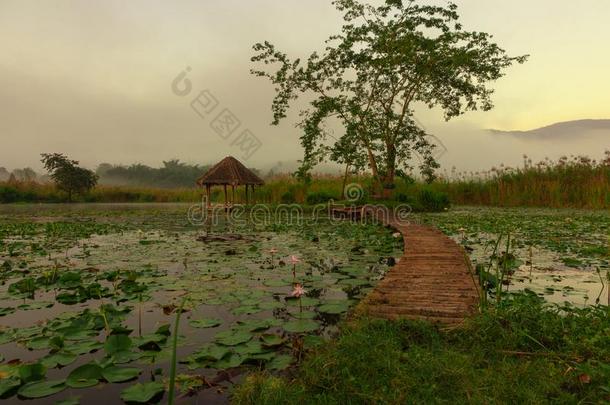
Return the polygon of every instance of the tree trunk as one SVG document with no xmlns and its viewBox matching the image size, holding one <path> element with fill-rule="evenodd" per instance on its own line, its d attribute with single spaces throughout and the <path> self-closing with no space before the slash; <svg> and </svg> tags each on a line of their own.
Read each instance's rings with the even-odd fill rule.
<svg viewBox="0 0 610 405">
<path fill-rule="evenodd" d="M 383 181 L 383 199 L 391 199 L 393 194 L 395 176 L 396 172 L 396 152 L 395 145 L 390 143 L 386 143 L 387 152 L 386 165 L 387 171 L 385 174 Z"/>
<path fill-rule="evenodd" d="M 341 195 L 341 200 L 346 199 L 345 192 L 346 185 L 347 181 L 348 173 L 350 165 L 348 162 L 346 165 L 346 167 L 343 181 Z"/>
</svg>

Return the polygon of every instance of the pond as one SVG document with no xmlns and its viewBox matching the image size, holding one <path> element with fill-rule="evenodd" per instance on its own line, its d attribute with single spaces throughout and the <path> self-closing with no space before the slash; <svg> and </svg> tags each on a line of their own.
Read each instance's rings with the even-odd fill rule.
<svg viewBox="0 0 610 405">
<path fill-rule="evenodd" d="M 279 220 L 263 224 L 221 223 L 205 230 L 187 221 L 188 205 L 157 205 L 153 204 L 93 205 L 0 206 L 0 396 L 8 403 L 36 397 L 37 403 L 97 403 L 164 400 L 171 360 L 176 316 L 182 313 L 177 338 L 179 403 L 226 403 L 228 388 L 249 369 L 265 368 L 281 373 L 307 351 L 334 335 L 337 322 L 381 279 L 402 251 L 402 239 L 383 226 L 330 221 L 321 217 L 313 223 L 291 223 Z M 293 298 L 296 283 L 302 285 L 306 295 Z M 233 241 L 217 237 L 231 235 Z"/>
<path fill-rule="evenodd" d="M 495 266 L 498 258 L 504 254 L 510 237 L 508 252 L 512 268 L 506 289 L 511 291 L 530 289 L 550 302 L 560 304 L 567 303 L 579 306 L 608 303 L 608 272 L 610 268 L 610 211 L 599 211 L 513 208 L 509 209 L 477 207 L 458 207 L 447 213 L 419 215 L 416 219 L 435 225 L 467 249 L 474 265 Z M 501 240 L 494 258 L 493 252 L 499 239 Z"/>
</svg>

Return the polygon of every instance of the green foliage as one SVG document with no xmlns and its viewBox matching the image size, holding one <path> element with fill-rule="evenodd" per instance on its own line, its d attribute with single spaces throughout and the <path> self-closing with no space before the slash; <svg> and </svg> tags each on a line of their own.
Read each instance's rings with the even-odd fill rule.
<svg viewBox="0 0 610 405">
<path fill-rule="evenodd" d="M 45 168 L 50 174 L 57 188 L 68 194 L 68 201 L 72 201 L 72 194 L 84 194 L 90 191 L 97 184 L 98 176 L 93 172 L 87 169 L 82 168 L 78 166 L 79 162 L 68 158 L 61 154 L 55 153 L 53 154 L 42 154 L 42 162 Z"/>
<path fill-rule="evenodd" d="M 105 163 L 98 166 L 96 172 L 99 177 L 102 184 L 116 184 L 124 186 L 139 187 L 166 188 L 181 188 L 194 187 L 196 180 L 210 167 L 203 165 L 190 165 L 175 159 L 167 161 L 163 161 L 163 166 L 159 168 L 155 168 L 140 164 L 135 164 L 128 166 L 116 166 Z"/>
<path fill-rule="evenodd" d="M 472 319 L 462 328 L 443 332 L 430 323 L 407 321 L 401 322 L 357 320 L 344 327 L 339 338 L 331 344 L 321 348 L 305 360 L 296 376 L 283 378 L 261 373 L 251 375 L 234 391 L 232 402 L 238 404 L 265 404 L 408 403 L 601 403 L 610 400 L 608 389 L 610 352 L 610 314 L 604 306 L 584 309 L 550 306 L 534 295 L 525 293 L 513 296 L 487 312 Z"/>
<path fill-rule="evenodd" d="M 307 204 L 311 205 L 324 204 L 325 204 L 331 200 L 336 198 L 336 196 L 334 196 L 326 192 L 322 191 L 320 192 L 313 192 L 308 194 L 306 200 Z"/>
<path fill-rule="evenodd" d="M 252 61 L 264 64 L 266 70 L 253 70 L 252 74 L 269 79 L 277 90 L 272 105 L 274 125 L 287 116 L 291 101 L 305 94 L 315 96 L 309 110 L 303 111 L 301 143 L 305 151 L 299 174 L 302 179 L 308 179 L 310 170 L 319 162 L 328 159 L 362 169 L 368 164 L 378 185 L 393 183 L 398 170 L 408 167 L 414 152 L 422 156 L 421 173 L 432 180 L 434 169 L 438 167 L 433 155 L 434 146 L 415 118 L 414 105 L 418 103 L 441 108 L 447 120 L 472 110 L 492 108 L 490 83 L 502 77 L 505 69 L 515 63 L 523 63 L 527 57 L 510 57 L 494 42 L 489 34 L 463 30 L 455 4 L 444 7 L 420 5 L 413 1 L 388 1 L 376 7 L 356 0 L 336 0 L 332 2 L 343 15 L 344 24 L 340 33 L 326 40 L 324 53 L 313 52 L 305 61 L 291 59 L 268 42 L 255 44 Z M 338 119 L 345 130 L 330 147 L 327 141 L 329 137 L 325 124 L 329 119 Z"/>
</svg>

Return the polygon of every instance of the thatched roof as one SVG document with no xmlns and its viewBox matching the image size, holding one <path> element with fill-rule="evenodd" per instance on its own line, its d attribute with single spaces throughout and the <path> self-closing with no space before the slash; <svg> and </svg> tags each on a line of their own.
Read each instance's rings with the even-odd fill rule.
<svg viewBox="0 0 610 405">
<path fill-rule="evenodd" d="M 199 186 L 208 185 L 263 185 L 264 181 L 255 174 L 236 159 L 230 156 L 225 158 L 210 169 L 196 181 Z"/>
</svg>

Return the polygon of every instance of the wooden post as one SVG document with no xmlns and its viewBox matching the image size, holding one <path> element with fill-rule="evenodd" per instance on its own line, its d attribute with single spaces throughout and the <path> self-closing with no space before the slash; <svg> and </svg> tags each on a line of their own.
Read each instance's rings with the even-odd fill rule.
<svg viewBox="0 0 610 405">
<path fill-rule="evenodd" d="M 248 186 L 246 183 L 245 188 L 245 195 L 246 205 L 250 204 L 249 203 L 248 190 Z"/>
<path fill-rule="evenodd" d="M 232 184 L 232 205 L 235 205 L 235 184 Z"/>
<path fill-rule="evenodd" d="M 256 204 L 255 189 L 255 185 L 252 185 L 252 202 L 254 206 Z"/>
<path fill-rule="evenodd" d="M 225 208 L 228 209 L 228 199 L 227 186 L 228 185 L 224 184 L 224 200 Z"/>
<path fill-rule="evenodd" d="M 206 188 L 207 204 L 207 208 L 210 208 L 211 206 L 211 192 L 210 190 L 211 186 L 207 184 L 206 183 Z"/>
</svg>

